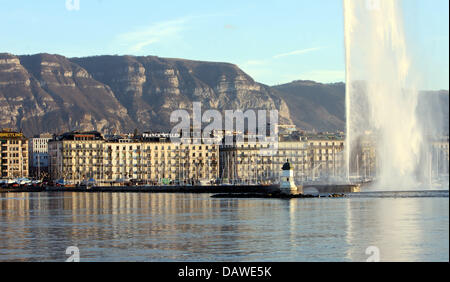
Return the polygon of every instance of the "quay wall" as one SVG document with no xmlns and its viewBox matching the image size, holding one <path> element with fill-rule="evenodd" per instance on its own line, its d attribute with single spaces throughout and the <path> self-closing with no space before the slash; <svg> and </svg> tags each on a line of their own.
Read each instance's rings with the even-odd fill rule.
<svg viewBox="0 0 450 282">
<path fill-rule="evenodd" d="M 0 188 L 0 192 L 42 192 L 46 191 L 65 192 L 131 192 L 154 193 L 263 193 L 271 193 L 279 191 L 279 185 L 213 185 L 209 186 L 101 186 L 88 188 L 84 187 L 56 187 L 52 186 L 42 187 L 30 187 L 8 188 Z M 316 189 L 320 194 L 347 193 L 360 192 L 360 185 L 305 185 L 302 189 L 307 190 Z"/>
</svg>

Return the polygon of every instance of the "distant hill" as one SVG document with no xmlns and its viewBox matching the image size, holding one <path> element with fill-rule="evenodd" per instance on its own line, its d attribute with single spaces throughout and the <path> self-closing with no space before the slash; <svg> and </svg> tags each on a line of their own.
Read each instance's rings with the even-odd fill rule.
<svg viewBox="0 0 450 282">
<path fill-rule="evenodd" d="M 328 131 L 345 130 L 345 83 L 325 84 L 319 83 L 312 81 L 299 81 L 271 87 L 276 91 L 276 96 L 285 100 L 289 108 L 293 122 L 299 127 L 307 130 Z"/>
<path fill-rule="evenodd" d="M 298 127 L 311 130 L 324 131 L 345 131 L 345 83 L 324 84 L 311 81 L 297 81 L 272 87 L 274 89 L 277 96 L 285 100 L 289 108 L 292 120 Z M 439 132 L 428 132 L 431 134 L 436 134 L 449 133 L 449 90 L 442 90 L 440 91 L 422 91 L 420 94 L 418 109 L 419 114 L 422 118 L 421 125 L 427 130 L 432 129 L 438 129 Z"/>
</svg>

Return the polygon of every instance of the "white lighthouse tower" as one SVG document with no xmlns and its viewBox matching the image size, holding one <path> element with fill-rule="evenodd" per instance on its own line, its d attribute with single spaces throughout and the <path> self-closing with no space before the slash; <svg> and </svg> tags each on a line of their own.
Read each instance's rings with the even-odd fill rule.
<svg viewBox="0 0 450 282">
<path fill-rule="evenodd" d="M 298 187 L 295 185 L 294 176 L 294 172 L 289 162 L 289 160 L 287 160 L 287 162 L 283 165 L 282 170 L 280 182 L 280 190 L 282 194 L 289 195 L 301 194 L 302 192 L 302 187 Z"/>
</svg>

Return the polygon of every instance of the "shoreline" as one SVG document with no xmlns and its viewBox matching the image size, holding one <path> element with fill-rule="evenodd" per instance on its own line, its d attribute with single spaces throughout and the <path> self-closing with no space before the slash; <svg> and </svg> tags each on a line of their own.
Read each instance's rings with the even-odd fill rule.
<svg viewBox="0 0 450 282">
<path fill-rule="evenodd" d="M 228 194 L 238 194 L 249 193 L 265 195 L 273 194 L 274 195 L 279 193 L 280 191 L 279 185 L 275 184 L 270 185 L 200 185 L 188 186 L 184 185 L 164 186 L 101 186 L 85 187 L 87 186 L 71 187 L 43 186 L 39 187 L 26 186 L 18 187 L 6 187 L 0 188 L 0 193 L 19 192 L 90 192 L 94 193 L 103 192 L 123 192 L 158 193 L 202 193 L 217 194 L 221 193 Z M 329 185 L 319 184 L 317 185 L 306 185 L 302 187 L 305 193 L 303 194 L 313 194 L 317 195 L 322 194 L 336 194 L 360 192 L 360 185 Z"/>
<path fill-rule="evenodd" d="M 278 185 L 252 185 L 220 186 L 214 186 L 122 186 L 94 187 L 90 188 L 82 187 L 34 187 L 12 188 L 0 188 L 0 193 L 29 193 L 52 192 L 68 192 L 91 193 L 102 193 L 106 192 L 115 193 L 163 193 L 186 194 L 212 194 L 210 198 L 239 198 L 286 199 L 309 198 L 342 198 L 347 196 L 343 193 L 325 193 L 310 195 L 312 194 L 295 194 L 289 195 L 281 193 Z"/>
<path fill-rule="evenodd" d="M 17 192 L 47 192 L 51 191 L 58 192 L 128 192 L 155 193 L 211 193 L 216 194 L 220 193 L 233 194 L 245 193 L 268 194 L 276 194 L 280 191 L 279 184 L 265 185 L 258 185 L 195 185 L 191 186 L 183 185 L 163 186 L 165 185 L 153 186 L 98 186 L 88 187 L 84 186 L 72 187 L 44 186 L 36 187 L 31 186 L 13 187 L 6 187 L 0 188 L 0 193 Z M 328 184 L 318 184 L 316 185 L 306 185 L 302 186 L 304 194 L 332 194 L 353 193 L 357 193 L 361 192 L 360 185 L 356 184 L 346 184 L 342 185 Z"/>
<path fill-rule="evenodd" d="M 263 194 L 275 192 L 279 190 L 278 185 L 210 185 L 206 186 L 103 186 L 105 187 L 96 186 L 89 188 L 81 186 L 82 187 L 57 187 L 53 186 L 35 187 L 16 187 L 0 188 L 0 193 L 19 192 L 89 192 L 93 193 L 110 192 L 120 192 L 155 193 L 256 193 Z"/>
</svg>

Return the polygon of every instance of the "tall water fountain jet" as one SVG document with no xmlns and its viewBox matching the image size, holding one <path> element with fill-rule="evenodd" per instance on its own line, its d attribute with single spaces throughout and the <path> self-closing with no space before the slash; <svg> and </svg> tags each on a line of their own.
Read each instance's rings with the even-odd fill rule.
<svg viewBox="0 0 450 282">
<path fill-rule="evenodd" d="M 346 55 L 346 95 L 347 141 L 346 151 L 347 157 L 347 177 L 351 178 L 362 174 L 361 169 L 364 165 L 364 174 L 369 169 L 376 170 L 376 187 L 383 189 L 411 189 L 418 186 L 418 183 L 423 182 L 423 174 L 426 170 L 426 162 L 427 142 L 417 112 L 419 94 L 414 85 L 414 78 L 411 73 L 410 64 L 400 10 L 400 0 L 344 0 L 345 39 Z M 374 144 L 376 157 L 372 159 L 368 156 L 372 153 L 361 149 L 368 143 Z"/>
</svg>

